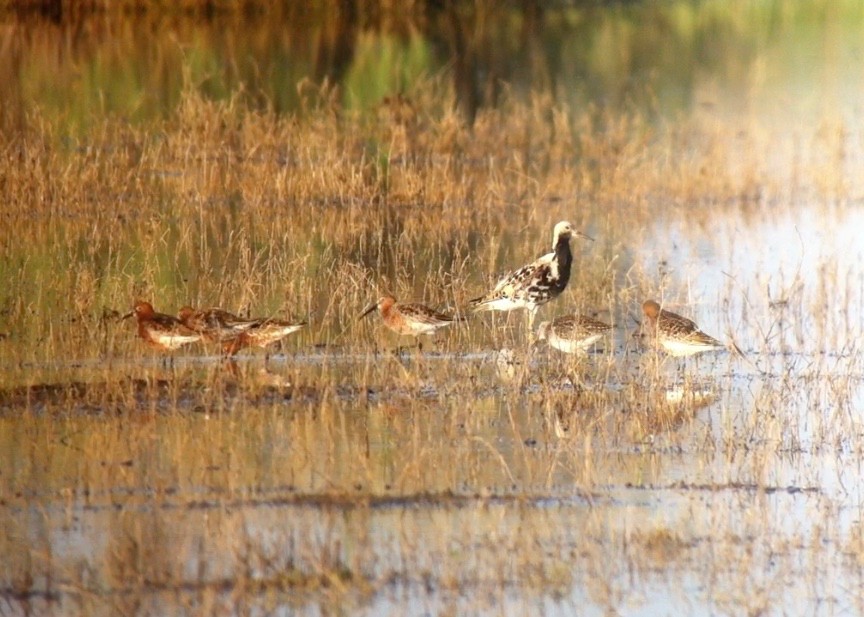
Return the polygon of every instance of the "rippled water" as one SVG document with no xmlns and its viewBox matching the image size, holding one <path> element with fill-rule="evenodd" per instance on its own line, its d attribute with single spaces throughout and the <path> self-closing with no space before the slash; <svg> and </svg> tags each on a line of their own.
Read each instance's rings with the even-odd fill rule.
<svg viewBox="0 0 864 617">
<path fill-rule="evenodd" d="M 780 361 L 756 349 L 748 357 L 760 367 L 786 366 L 783 373 L 765 374 L 722 353 L 702 360 L 683 382 L 678 367 L 667 363 L 660 369 L 667 377 L 645 382 L 643 359 L 618 349 L 614 375 L 605 383 L 589 368 L 583 394 L 573 389 L 556 356 L 542 349 L 526 362 L 525 382 L 501 381 L 495 353 L 378 356 L 369 386 L 313 387 L 325 364 L 350 376 L 369 356 L 332 354 L 274 356 L 269 363 L 270 379 L 260 388 L 194 381 L 216 360 L 178 359 L 175 369 L 193 382 L 134 385 L 139 409 L 55 400 L 43 393 L 44 409 L 33 405 L 41 419 L 18 428 L 6 409 L 5 438 L 47 444 L 48 469 L 18 467 L 16 484 L 31 488 L 6 498 L 7 546 L 49 546 L 52 562 L 77 571 L 73 579 L 118 581 L 107 607 L 58 589 L 40 576 L 34 587 L 52 589 L 47 597 L 33 596 L 33 606 L 113 612 L 118 609 L 159 613 L 176 610 L 176 602 L 209 602 L 228 611 L 240 580 L 273 586 L 242 601 L 254 610 L 318 615 L 324 594 L 360 613 L 467 611 L 496 615 L 499 611 L 601 614 L 607 610 L 660 615 L 673 611 L 733 612 L 754 602 L 753 589 L 762 589 L 764 606 L 789 611 L 829 601 L 840 612 L 859 610 L 853 567 L 832 556 L 848 552 L 853 564 L 860 519 L 860 434 L 843 437 L 820 423 L 832 421 L 830 365 L 801 350 Z M 616 405 L 645 405 L 649 415 L 683 396 L 680 421 L 673 414 L 636 432 L 610 428 L 617 423 L 644 423 L 640 410 Z M 124 580 L 123 563 L 144 559 L 147 594 Z M 278 583 L 291 572 L 313 577 L 307 593 Z M 593 438 L 571 440 L 567 431 L 569 422 L 594 424 Z M 629 392 L 594 408 L 591 389 Z M 859 409 L 861 378 L 851 378 L 854 400 L 842 414 Z M 595 369 L 609 358 L 599 353 L 588 360 Z M 69 410 L 66 420 L 49 411 L 58 405 Z M 244 366 L 253 382 L 261 365 Z M 134 374 L 136 362 L 115 367 Z M 73 479 L 82 472 L 89 479 L 83 486 Z M 716 310 L 699 315 L 709 325 Z M 454 383 L 455 374 L 475 384 Z M 99 442 L 111 456 L 99 457 Z"/>
</svg>

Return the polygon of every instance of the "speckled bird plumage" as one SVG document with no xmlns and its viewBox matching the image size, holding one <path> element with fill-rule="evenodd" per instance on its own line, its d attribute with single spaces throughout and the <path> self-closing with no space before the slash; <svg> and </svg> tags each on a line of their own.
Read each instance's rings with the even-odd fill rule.
<svg viewBox="0 0 864 617">
<path fill-rule="evenodd" d="M 295 322 L 264 318 L 257 318 L 252 326 L 240 332 L 234 339 L 227 341 L 223 344 L 223 351 L 228 355 L 234 355 L 240 350 L 247 347 L 259 347 L 264 348 L 307 326 L 307 321 Z"/>
<path fill-rule="evenodd" d="M 292 322 L 262 317 L 245 319 L 225 310 L 217 308 L 198 310 L 185 306 L 178 313 L 179 320 L 188 328 L 199 333 L 208 340 L 222 344 L 223 352 L 232 356 L 245 347 L 265 347 L 303 328 L 307 322 Z"/>
<path fill-rule="evenodd" d="M 178 319 L 188 328 L 203 335 L 206 339 L 216 342 L 223 342 L 232 340 L 245 331 L 262 324 L 264 320 L 259 318 L 253 319 L 245 319 L 223 309 L 215 308 L 196 310 L 189 306 L 184 306 L 178 312 Z"/>
<path fill-rule="evenodd" d="M 543 321 L 538 328 L 538 340 L 544 340 L 552 347 L 566 353 L 583 353 L 594 344 L 603 336 L 611 330 L 612 326 L 587 316 L 579 314 L 572 314 L 559 317 L 551 321 Z"/>
<path fill-rule="evenodd" d="M 375 302 L 366 307 L 360 317 L 364 317 L 376 309 L 380 312 L 382 320 L 387 327 L 398 334 L 415 336 L 430 335 L 440 328 L 445 327 L 458 320 L 458 318 L 438 311 L 417 303 L 400 303 L 392 296 L 387 295 L 380 298 Z"/>
<path fill-rule="evenodd" d="M 173 316 L 156 312 L 149 302 L 140 301 L 135 304 L 133 311 L 124 316 L 124 320 L 132 315 L 136 316 L 139 337 L 153 347 L 163 350 L 174 350 L 184 345 L 199 341 L 202 335 L 189 329 Z"/>
<path fill-rule="evenodd" d="M 655 340 L 657 345 L 670 355 L 675 356 L 687 356 L 702 352 L 721 350 L 727 348 L 724 344 L 704 332 L 691 320 L 675 313 L 662 309 L 656 301 L 648 300 L 643 303 L 642 307 L 646 322 L 647 329 L 644 333 Z"/>
<path fill-rule="evenodd" d="M 540 306 L 559 296 L 565 289 L 569 281 L 573 258 L 570 246 L 570 239 L 574 235 L 591 239 L 575 230 L 569 222 L 562 221 L 555 225 L 553 232 L 553 251 L 542 256 L 533 262 L 514 271 L 501 278 L 491 291 L 484 295 L 470 301 L 474 311 L 486 311 L 490 310 L 507 311 L 524 308 L 530 310 L 530 321 Z"/>
</svg>

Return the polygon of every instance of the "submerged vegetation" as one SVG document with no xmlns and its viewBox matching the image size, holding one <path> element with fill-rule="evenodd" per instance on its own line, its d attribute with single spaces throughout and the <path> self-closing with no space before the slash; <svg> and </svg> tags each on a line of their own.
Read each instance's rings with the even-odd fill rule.
<svg viewBox="0 0 864 617">
<path fill-rule="evenodd" d="M 712 79 L 691 84 L 692 105 L 665 107 L 659 81 L 638 86 L 649 105 L 595 101 L 578 106 L 550 82 L 523 90 L 502 83 L 494 99 L 465 114 L 457 81 L 449 71 L 418 71 L 389 94 L 355 106 L 345 81 L 296 79 L 292 111 L 253 103 L 245 85 L 216 95 L 194 73 L 194 54 L 187 61 L 176 103 L 143 119 L 94 110 L 83 123 L 57 112 L 50 102 L 23 106 L 0 141 L 0 508 L 0 612 L 69 614 L 286 612 L 433 613 L 563 612 L 699 611 L 740 614 L 835 606 L 837 612 L 860 612 L 864 539 L 859 471 L 864 451 L 861 283 L 864 271 L 853 243 L 861 198 L 862 126 L 840 106 L 789 111 L 808 122 L 779 121 L 762 97 L 773 60 L 755 44 L 747 89 L 733 104 Z M 596 240 L 573 244 L 573 273 L 563 294 L 539 309 L 538 322 L 578 311 L 615 326 L 592 353 L 572 357 L 533 343 L 522 315 L 477 315 L 449 324 L 420 349 L 395 349 L 412 342 L 360 315 L 388 295 L 458 315 L 504 271 L 549 251 L 552 226 L 564 219 Z M 173 316 L 184 305 L 309 322 L 272 353 L 246 349 L 230 362 L 198 343 L 167 355 L 145 347 L 124 315 L 140 299 Z M 686 363 L 641 350 L 633 333 L 648 298 L 692 319 L 713 336 L 742 348 L 745 358 L 722 353 Z M 674 2 L 665 20 L 709 19 Z M 621 29 L 635 28 L 629 6 L 612 6 Z M 772 14 L 789 17 L 794 3 L 777 2 Z"/>
</svg>

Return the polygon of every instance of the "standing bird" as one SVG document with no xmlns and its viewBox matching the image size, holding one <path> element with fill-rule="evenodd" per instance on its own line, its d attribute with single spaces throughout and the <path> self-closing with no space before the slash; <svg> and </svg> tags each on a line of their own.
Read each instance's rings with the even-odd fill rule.
<svg viewBox="0 0 864 617">
<path fill-rule="evenodd" d="M 223 309 L 215 308 L 196 310 L 189 306 L 185 306 L 178 310 L 178 318 L 181 323 L 192 331 L 200 333 L 204 338 L 212 342 L 223 343 L 235 340 L 242 332 L 261 325 L 264 320 L 259 318 L 253 319 L 244 319 Z"/>
<path fill-rule="evenodd" d="M 250 327 L 239 332 L 235 338 L 223 342 L 223 351 L 227 356 L 232 356 L 242 349 L 248 347 L 259 347 L 264 348 L 301 329 L 307 325 L 307 321 L 294 322 L 265 318 L 259 318 L 251 321 L 256 322 Z"/>
<path fill-rule="evenodd" d="M 593 240 L 590 236 L 574 229 L 568 221 L 561 221 L 555 225 L 553 232 L 553 251 L 542 256 L 532 263 L 522 267 L 502 277 L 492 290 L 485 295 L 469 301 L 475 312 L 492 310 L 507 311 L 524 308 L 529 310 L 529 328 L 531 328 L 538 308 L 561 294 L 569 282 L 573 257 L 570 246 L 570 238 L 575 236 Z"/>
<path fill-rule="evenodd" d="M 545 340 L 552 347 L 568 354 L 584 353 L 605 334 L 611 330 L 612 326 L 587 316 L 578 314 L 560 316 L 552 321 L 545 321 L 540 324 L 537 335 L 538 340 Z"/>
<path fill-rule="evenodd" d="M 245 319 L 219 308 L 196 310 L 189 306 L 185 306 L 180 309 L 178 316 L 183 324 L 192 330 L 199 333 L 206 339 L 221 344 L 224 354 L 232 356 L 245 347 L 259 346 L 263 348 L 308 325 L 305 321 L 296 323 L 266 318 L 255 318 Z"/>
<path fill-rule="evenodd" d="M 184 345 L 201 340 L 202 335 L 189 329 L 173 316 L 156 312 L 149 302 L 139 301 L 134 306 L 133 311 L 123 316 L 123 320 L 135 314 L 137 321 L 139 337 L 152 346 L 161 350 L 174 350 Z"/>
<path fill-rule="evenodd" d="M 447 326 L 464 318 L 445 314 L 418 303 L 398 303 L 393 296 L 385 295 L 365 308 L 359 318 L 361 320 L 377 308 L 380 312 L 383 322 L 389 329 L 398 334 L 411 336 L 432 335 L 439 329 Z"/>
<path fill-rule="evenodd" d="M 646 300 L 641 306 L 647 322 L 647 332 L 642 331 L 668 354 L 677 357 L 688 356 L 703 352 L 727 349 L 724 344 L 700 330 L 698 326 L 691 320 L 672 312 L 662 309 L 655 300 Z"/>
</svg>

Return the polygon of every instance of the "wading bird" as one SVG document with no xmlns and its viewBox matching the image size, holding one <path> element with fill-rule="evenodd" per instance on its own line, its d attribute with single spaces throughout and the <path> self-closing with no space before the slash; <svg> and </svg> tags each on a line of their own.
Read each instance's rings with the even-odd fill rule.
<svg viewBox="0 0 864 617">
<path fill-rule="evenodd" d="M 552 321 L 545 321 L 540 324 L 537 334 L 537 340 L 544 340 L 552 347 L 568 354 L 584 353 L 603 336 L 611 330 L 612 326 L 587 316 L 578 314 L 560 316 Z"/>
<path fill-rule="evenodd" d="M 184 345 L 201 340 L 202 335 L 189 329 L 173 316 L 156 312 L 150 302 L 138 301 L 131 312 L 123 316 L 123 320 L 133 315 L 137 318 L 138 336 L 151 346 L 161 350 L 174 350 Z"/>
<path fill-rule="evenodd" d="M 261 317 L 245 319 L 219 308 L 196 310 L 188 306 L 183 306 L 178 313 L 181 322 L 190 329 L 201 334 L 207 340 L 221 344 L 223 352 L 228 356 L 232 356 L 245 347 L 266 347 L 295 332 L 306 326 L 307 322 L 291 322 Z"/>
<path fill-rule="evenodd" d="M 573 259 L 570 244 L 571 236 L 581 237 L 590 240 L 594 239 L 579 231 L 575 230 L 569 222 L 561 221 L 555 225 L 553 232 L 553 250 L 534 261 L 506 275 L 486 294 L 470 301 L 474 311 L 508 311 L 525 308 L 529 311 L 529 330 L 533 325 L 534 318 L 539 307 L 560 295 L 566 287 L 569 281 Z"/>
<path fill-rule="evenodd" d="M 187 328 L 202 335 L 205 339 L 213 342 L 222 343 L 235 340 L 239 334 L 252 328 L 261 325 L 263 319 L 244 319 L 223 309 L 215 308 L 197 310 L 189 306 L 184 306 L 178 310 L 178 318 Z"/>
<path fill-rule="evenodd" d="M 645 335 L 668 354 L 675 357 L 681 357 L 688 356 L 703 352 L 721 350 L 726 349 L 726 345 L 700 330 L 698 326 L 691 320 L 672 312 L 661 308 L 655 300 L 646 300 L 641 307 L 646 320 L 642 330 Z"/>
<path fill-rule="evenodd" d="M 399 303 L 393 296 L 385 295 L 366 307 L 358 319 L 362 319 L 376 309 L 380 312 L 383 323 L 391 330 L 397 334 L 411 336 L 432 335 L 439 329 L 450 325 L 455 321 L 462 321 L 462 317 L 445 314 L 418 303 Z"/>
<path fill-rule="evenodd" d="M 242 349 L 248 347 L 258 347 L 265 348 L 272 344 L 301 329 L 307 325 L 307 321 L 293 322 L 274 319 L 258 318 L 256 324 L 242 331 L 233 339 L 223 343 L 223 350 L 228 356 L 232 356 Z"/>
</svg>

